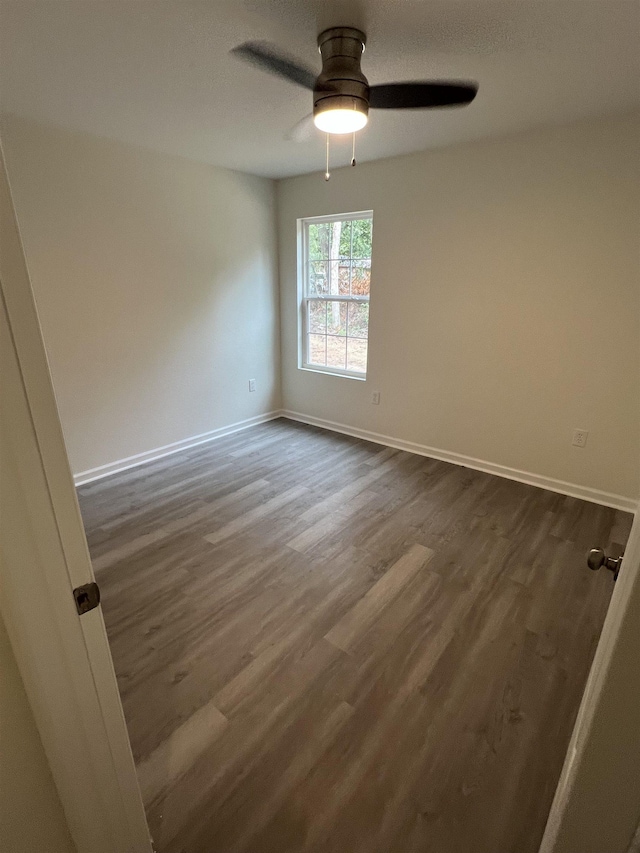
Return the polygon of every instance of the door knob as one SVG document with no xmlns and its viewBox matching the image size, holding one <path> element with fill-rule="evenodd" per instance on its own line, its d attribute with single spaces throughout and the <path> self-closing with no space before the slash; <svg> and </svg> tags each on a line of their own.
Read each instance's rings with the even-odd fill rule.
<svg viewBox="0 0 640 853">
<path fill-rule="evenodd" d="M 617 558 L 608 557 L 602 548 L 595 548 L 590 550 L 587 560 L 588 567 L 592 570 L 597 571 L 603 566 L 614 572 L 614 581 L 617 579 L 621 566 L 623 555 Z"/>
</svg>

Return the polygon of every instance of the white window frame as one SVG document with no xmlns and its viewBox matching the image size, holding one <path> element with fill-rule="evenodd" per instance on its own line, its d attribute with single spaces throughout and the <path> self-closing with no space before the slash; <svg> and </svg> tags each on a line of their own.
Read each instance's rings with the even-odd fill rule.
<svg viewBox="0 0 640 853">
<path fill-rule="evenodd" d="M 368 358 L 369 334 L 367 334 L 367 371 L 361 372 L 309 363 L 307 357 L 308 327 L 308 304 L 310 300 L 323 300 L 329 302 L 362 303 L 370 304 L 370 295 L 365 297 L 339 296 L 332 294 L 325 297 L 308 296 L 308 274 L 309 270 L 308 245 L 308 228 L 310 224 L 317 224 L 325 222 L 348 221 L 367 219 L 373 221 L 373 209 L 346 213 L 301 218 L 297 220 L 298 242 L 298 268 L 297 272 L 298 294 L 298 368 L 312 372 L 366 381 L 368 370 Z"/>
</svg>

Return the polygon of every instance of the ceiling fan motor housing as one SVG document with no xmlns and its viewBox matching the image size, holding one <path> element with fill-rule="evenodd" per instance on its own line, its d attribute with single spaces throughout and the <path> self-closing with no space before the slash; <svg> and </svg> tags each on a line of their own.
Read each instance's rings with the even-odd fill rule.
<svg viewBox="0 0 640 853">
<path fill-rule="evenodd" d="M 349 27 L 335 27 L 323 31 L 318 37 L 318 46 L 322 57 L 323 67 L 314 87 L 314 115 L 329 110 L 341 109 L 356 110 L 367 116 L 369 105 L 369 84 L 360 67 L 361 58 L 366 42 L 365 34 L 357 29 Z"/>
</svg>

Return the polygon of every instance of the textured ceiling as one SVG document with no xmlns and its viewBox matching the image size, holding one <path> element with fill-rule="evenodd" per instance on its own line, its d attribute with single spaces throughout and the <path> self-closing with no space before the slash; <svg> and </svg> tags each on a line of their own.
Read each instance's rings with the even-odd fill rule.
<svg viewBox="0 0 640 853">
<path fill-rule="evenodd" d="M 233 46 L 248 39 L 273 40 L 320 70 L 315 38 L 318 30 L 331 25 L 358 25 L 365 29 L 369 40 L 362 67 L 372 84 L 404 79 L 457 78 L 478 80 L 481 89 L 474 103 L 465 109 L 428 112 L 373 111 L 368 127 L 358 135 L 358 160 L 368 160 L 585 117 L 619 112 L 640 106 L 640 2 L 636 0 L 505 0 L 498 2 L 455 0 L 366 0 L 358 4 L 328 0 L 93 0 L 20 0 L 0 3 L 0 93 L 2 110 L 29 118 L 255 174 L 277 177 L 318 170 L 323 166 L 324 137 L 316 130 L 304 144 L 286 140 L 287 133 L 311 108 L 311 93 L 240 63 L 228 53 Z M 335 166 L 349 161 L 350 143 L 339 142 L 334 151 Z"/>
</svg>

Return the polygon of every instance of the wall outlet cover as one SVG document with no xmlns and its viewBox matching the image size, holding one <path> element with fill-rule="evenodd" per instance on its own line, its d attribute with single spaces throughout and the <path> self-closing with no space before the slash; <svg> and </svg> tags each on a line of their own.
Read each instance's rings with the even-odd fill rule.
<svg viewBox="0 0 640 853">
<path fill-rule="evenodd" d="M 579 429 L 574 429 L 573 436 L 572 445 L 578 447 L 585 447 L 587 442 L 588 434 L 589 434 L 587 430 Z"/>
<path fill-rule="evenodd" d="M 250 379 L 249 382 L 249 392 L 255 392 L 256 390 L 256 380 L 254 379 Z"/>
</svg>

